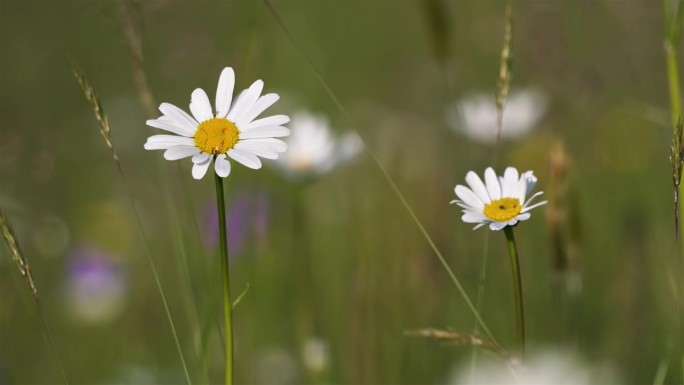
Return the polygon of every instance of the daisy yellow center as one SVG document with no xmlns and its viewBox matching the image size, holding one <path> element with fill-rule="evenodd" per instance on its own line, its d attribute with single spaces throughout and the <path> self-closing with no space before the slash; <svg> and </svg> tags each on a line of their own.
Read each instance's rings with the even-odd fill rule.
<svg viewBox="0 0 684 385">
<path fill-rule="evenodd" d="M 493 221 L 502 222 L 508 221 L 518 216 L 522 208 L 519 199 L 515 198 L 502 198 L 497 200 L 494 200 L 490 203 L 485 205 L 484 210 L 484 215 Z"/>
<path fill-rule="evenodd" d="M 239 131 L 235 124 L 224 118 L 211 118 L 201 123 L 197 129 L 194 137 L 195 145 L 204 153 L 215 155 L 220 154 L 224 154 L 235 146 L 239 138 Z"/>
</svg>

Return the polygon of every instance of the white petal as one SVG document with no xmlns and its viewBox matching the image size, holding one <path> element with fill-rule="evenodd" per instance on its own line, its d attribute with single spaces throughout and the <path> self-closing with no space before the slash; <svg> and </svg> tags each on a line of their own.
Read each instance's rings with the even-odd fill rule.
<svg viewBox="0 0 684 385">
<path fill-rule="evenodd" d="M 194 164 L 205 163 L 206 161 L 211 159 L 211 155 L 203 153 L 198 154 L 194 155 L 193 154 L 192 161 Z"/>
<path fill-rule="evenodd" d="M 474 171 L 469 171 L 466 176 L 465 180 L 474 193 L 486 204 L 490 203 L 491 201 L 489 194 L 484 184 L 478 175 Z"/>
<path fill-rule="evenodd" d="M 266 144 L 243 141 L 239 141 L 234 148 L 238 150 L 250 152 L 260 157 L 268 159 L 278 159 L 278 152 L 274 151 L 271 147 Z"/>
<path fill-rule="evenodd" d="M 485 179 L 486 187 L 489 193 L 490 198 L 493 200 L 497 200 L 501 198 L 501 187 L 496 175 L 493 169 L 490 167 L 485 170 Z"/>
<path fill-rule="evenodd" d="M 472 229 L 475 230 L 476 230 L 488 224 L 490 222 L 483 222 L 479 224 Z"/>
<path fill-rule="evenodd" d="M 519 179 L 519 175 L 517 169 L 513 167 L 509 167 L 505 170 L 504 175 L 504 179 L 510 181 L 516 181 Z"/>
<path fill-rule="evenodd" d="M 290 118 L 286 115 L 275 115 L 252 121 L 243 130 L 249 130 L 253 128 L 268 126 L 277 126 L 285 124 L 289 122 Z"/>
<path fill-rule="evenodd" d="M 456 194 L 463 202 L 472 207 L 480 211 L 484 209 L 484 204 L 482 201 L 473 191 L 466 187 L 461 185 L 457 185 L 455 189 Z"/>
<path fill-rule="evenodd" d="M 193 136 L 199 124 L 194 118 L 189 115 L 184 111 L 174 105 L 167 103 L 162 103 L 159 108 L 159 110 L 170 118 L 179 126 L 191 132 Z"/>
<path fill-rule="evenodd" d="M 239 150 L 235 149 L 228 150 L 228 156 L 247 167 L 254 169 L 258 169 L 262 166 L 261 162 L 257 156 L 249 152 Z"/>
<path fill-rule="evenodd" d="M 455 200 L 457 201 L 452 201 L 453 204 L 454 202 L 460 207 L 466 210 L 472 210 L 470 211 L 477 210 L 477 209 L 464 203 L 459 200 Z"/>
<path fill-rule="evenodd" d="M 192 170 L 192 174 L 193 178 L 198 180 L 203 178 L 207 171 L 211 162 L 211 157 L 204 162 L 202 163 L 198 163 L 194 164 Z"/>
<path fill-rule="evenodd" d="M 529 213 L 520 213 L 515 219 L 519 221 L 521 221 L 528 220 L 531 216 L 531 214 Z"/>
<path fill-rule="evenodd" d="M 528 171 L 522 174 L 526 181 L 526 194 L 529 194 L 534 188 L 536 186 L 537 180 L 532 171 Z"/>
<path fill-rule="evenodd" d="M 269 146 L 272 151 L 279 152 L 285 152 L 288 148 L 288 144 L 283 141 L 279 139 L 273 138 L 265 138 L 261 139 L 250 139 L 240 140 L 239 143 L 260 143 Z"/>
<path fill-rule="evenodd" d="M 468 223 L 479 223 L 487 220 L 483 215 L 478 213 L 472 212 L 466 212 L 468 213 L 464 213 L 461 219 L 465 222 Z"/>
<path fill-rule="evenodd" d="M 214 117 L 212 110 L 211 104 L 207 95 L 203 89 L 199 88 L 194 90 L 191 96 L 190 110 L 195 118 L 199 123 L 203 122 Z"/>
<path fill-rule="evenodd" d="M 181 135 L 187 137 L 191 137 L 195 134 L 195 129 L 188 129 L 186 126 L 175 123 L 175 121 L 165 116 L 155 120 L 147 120 L 146 124 L 152 127 L 160 129 Z"/>
<path fill-rule="evenodd" d="M 543 191 L 540 191 L 534 194 L 524 203 L 523 208 L 530 204 L 535 198 L 543 194 Z"/>
<path fill-rule="evenodd" d="M 512 197 L 518 198 L 521 202 L 525 202 L 526 192 L 527 186 L 527 182 L 524 176 L 521 176 L 521 177 L 514 187 L 511 187 L 512 190 L 514 195 Z"/>
<path fill-rule="evenodd" d="M 148 137 L 147 142 L 148 143 L 172 142 L 177 142 L 180 144 L 184 144 L 189 141 L 189 142 L 193 143 L 195 139 L 186 137 L 174 135 L 155 135 Z"/>
<path fill-rule="evenodd" d="M 264 138 L 285 137 L 290 135 L 290 130 L 286 127 L 280 126 L 268 126 L 264 127 L 260 127 L 240 132 L 239 139 L 255 139 Z"/>
<path fill-rule="evenodd" d="M 194 145 L 194 139 L 180 136 L 166 135 L 154 135 L 156 136 L 149 137 L 144 145 L 144 149 L 150 150 L 167 149 L 174 146 L 181 145 Z"/>
<path fill-rule="evenodd" d="M 168 160 L 176 160 L 192 156 L 199 153 L 200 151 L 197 147 L 191 146 L 179 145 L 181 146 L 176 146 L 172 147 L 165 151 L 164 158 Z"/>
<path fill-rule="evenodd" d="M 240 95 L 228 114 L 227 119 L 234 123 L 238 119 L 256 102 L 260 95 L 263 89 L 263 81 L 257 80 L 244 92 L 244 94 Z"/>
<path fill-rule="evenodd" d="M 500 180 L 502 188 L 502 197 L 515 197 L 515 188 L 519 179 L 518 171 L 513 167 L 508 167 L 505 171 L 503 178 Z"/>
<path fill-rule="evenodd" d="M 549 201 L 544 201 L 537 203 L 531 206 L 523 208 L 521 212 L 524 213 L 525 213 L 535 208 L 546 204 Z"/>
<path fill-rule="evenodd" d="M 489 226 L 491 230 L 496 231 L 498 231 L 504 228 L 508 223 L 506 222 L 491 222 Z"/>
<path fill-rule="evenodd" d="M 258 99 L 255 104 L 247 110 L 237 119 L 235 123 L 238 128 L 248 125 L 253 120 L 269 107 L 275 103 L 280 98 L 278 94 L 272 93 L 263 96 Z"/>
<path fill-rule="evenodd" d="M 216 99 L 215 98 L 216 116 L 222 118 L 226 117 L 230 109 L 235 81 L 235 75 L 233 69 L 229 67 L 227 67 L 222 70 L 217 88 Z"/>
<path fill-rule="evenodd" d="M 224 178 L 228 176 L 229 175 L 231 170 L 231 166 L 230 162 L 226 159 L 226 155 L 225 154 L 221 154 L 216 157 L 215 164 L 215 171 L 217 175 Z"/>
</svg>

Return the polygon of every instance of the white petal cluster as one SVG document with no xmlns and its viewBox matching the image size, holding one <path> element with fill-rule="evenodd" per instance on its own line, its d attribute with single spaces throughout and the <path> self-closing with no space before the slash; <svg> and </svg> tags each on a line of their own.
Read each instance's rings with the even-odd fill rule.
<svg viewBox="0 0 684 385">
<path fill-rule="evenodd" d="M 356 156 L 363 149 L 363 142 L 355 132 L 348 132 L 336 138 L 330 128 L 328 120 L 324 116 L 315 115 L 305 111 L 300 111 L 293 114 L 290 126 L 292 132 L 287 141 L 288 151 L 280 157 L 275 164 L 285 175 L 294 179 L 323 175 Z"/>
<path fill-rule="evenodd" d="M 473 94 L 454 104 L 447 113 L 447 122 L 452 130 L 469 138 L 474 141 L 485 144 L 495 143 L 498 131 L 497 122 L 497 112 L 494 94 Z M 535 126 L 545 113 L 547 103 L 544 94 L 531 88 L 523 90 L 511 92 L 507 100 L 503 114 L 501 135 L 502 139 L 514 139 L 524 136 Z"/>
<path fill-rule="evenodd" d="M 215 104 L 213 108 L 205 91 L 199 88 L 192 92 L 189 108 L 192 115 L 169 103 L 162 103 L 159 108 L 163 115 L 159 118 L 147 121 L 147 125 L 170 132 L 176 135 L 156 135 L 149 137 L 144 147 L 148 150 L 165 150 L 164 156 L 168 161 L 191 157 L 193 163 L 192 174 L 195 179 L 201 179 L 206 173 L 213 158 L 215 162 L 215 172 L 222 177 L 227 177 L 232 169 L 227 157 L 252 169 L 259 169 L 262 165 L 260 158 L 277 159 L 280 153 L 286 151 L 287 145 L 281 140 L 275 138 L 289 136 L 290 130 L 282 125 L 290 122 L 287 115 L 277 115 L 255 119 L 280 98 L 276 93 L 261 95 L 264 86 L 263 81 L 257 80 L 247 89 L 243 91 L 233 100 L 233 94 L 235 82 L 235 75 L 232 68 L 227 67 L 222 71 L 217 88 Z M 202 151 L 195 142 L 195 134 L 202 123 L 213 118 L 225 118 L 237 127 L 239 133 L 238 142 L 224 153 L 215 154 Z"/>
<path fill-rule="evenodd" d="M 532 201 L 543 193 L 541 191 L 534 194 L 526 200 L 526 198 L 535 187 L 537 180 L 532 171 L 526 171 L 520 175 L 515 167 L 508 167 L 503 176 L 497 176 L 494 170 L 490 167 L 485 170 L 484 181 L 473 171 L 468 172 L 465 179 L 468 186 L 456 185 L 455 190 L 458 199 L 451 201 L 462 208 L 463 215 L 462 220 L 467 223 L 476 223 L 474 230 L 488 224 L 490 229 L 495 231 L 500 230 L 507 226 L 511 226 L 530 218 L 530 210 L 547 203 L 546 201 L 531 205 Z M 495 204 L 499 201 L 506 198 L 515 200 L 519 206 L 519 212 L 514 216 L 505 220 L 497 220 L 486 215 L 485 208 L 491 204 Z"/>
</svg>

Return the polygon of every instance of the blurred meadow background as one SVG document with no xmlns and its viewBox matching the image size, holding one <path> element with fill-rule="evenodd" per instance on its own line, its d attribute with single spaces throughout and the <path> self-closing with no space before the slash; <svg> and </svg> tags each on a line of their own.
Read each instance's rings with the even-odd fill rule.
<svg viewBox="0 0 684 385">
<path fill-rule="evenodd" d="M 189 159 L 169 163 L 142 145 L 156 130 L 144 124 L 162 101 L 187 108 L 193 88 L 204 87 L 212 100 L 220 70 L 233 66 L 239 90 L 262 78 L 267 92 L 279 92 L 282 100 L 268 112 L 319 117 L 338 139 L 356 130 L 366 139 L 365 150 L 357 143 L 336 166 L 302 176 L 270 163 L 257 172 L 237 165 L 226 180 L 232 295 L 250 287 L 235 311 L 236 382 L 255 384 L 459 384 L 477 380 L 480 370 L 504 367 L 493 353 L 404 333 L 429 328 L 477 334 L 475 319 L 427 241 L 367 150 L 374 151 L 501 344 L 512 349 L 515 345 L 511 273 L 503 234 L 463 223 L 453 190 L 470 169 L 480 174 L 495 161 L 499 174 L 508 165 L 535 171 L 549 204 L 532 212 L 532 219 L 516 228 L 524 285 L 530 363 L 562 374 L 567 383 L 678 383 L 675 243 L 669 151 L 672 135 L 667 72 L 663 47 L 665 23 L 661 1 L 513 1 L 513 74 L 501 142 L 495 146 L 494 104 L 504 32 L 505 1 L 273 1 L 273 7 L 301 48 L 297 50 L 264 3 L 256 1 L 1 1 L 0 13 L 0 207 L 5 209 L 33 273 L 44 314 L 70 384 L 177 384 L 188 383 L 147 255 L 146 244 L 156 267 L 192 383 L 222 382 L 223 362 L 215 196 L 211 176 L 193 181 Z M 4 244 L 0 249 L 0 384 L 62 383 L 59 368 L 31 294 Z M 86 74 L 110 120 L 111 137 L 126 177 L 121 179 L 92 112 L 70 69 L 73 62 Z M 326 82 L 345 110 L 339 109 L 321 80 Z M 141 97 L 140 82 L 146 82 L 150 93 Z M 130 199 L 141 217 L 141 232 Z"/>
</svg>

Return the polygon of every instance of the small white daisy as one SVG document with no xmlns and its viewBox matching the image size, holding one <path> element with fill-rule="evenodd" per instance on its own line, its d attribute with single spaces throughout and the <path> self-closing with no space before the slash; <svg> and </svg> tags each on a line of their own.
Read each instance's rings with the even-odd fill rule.
<svg viewBox="0 0 684 385">
<path fill-rule="evenodd" d="M 192 116 L 181 109 L 169 103 L 162 103 L 159 108 L 163 115 L 157 119 L 147 121 L 147 125 L 171 132 L 178 135 L 156 135 L 149 137 L 143 148 L 150 150 L 166 150 L 163 155 L 168 161 L 191 157 L 194 164 L 192 174 L 195 179 L 201 179 L 206 173 L 213 158 L 215 162 L 215 173 L 221 177 L 228 176 L 232 168 L 227 156 L 251 169 L 259 169 L 262 165 L 260 158 L 277 159 L 279 154 L 287 150 L 286 142 L 274 138 L 289 136 L 290 130 L 282 125 L 289 122 L 289 117 L 285 115 L 276 115 L 254 120 L 280 98 L 275 92 L 261 96 L 263 85 L 262 80 L 257 80 L 247 89 L 241 92 L 233 103 L 233 92 L 235 81 L 235 75 L 232 68 L 227 67 L 221 72 L 216 95 L 214 110 L 206 93 L 199 88 L 192 92 L 190 107 Z"/>
<path fill-rule="evenodd" d="M 498 177 L 492 167 L 485 169 L 485 184 L 476 173 L 472 171 L 468 172 L 465 178 L 469 188 L 458 184 L 454 189 L 458 199 L 451 201 L 461 207 L 463 212 L 462 220 L 467 223 L 477 223 L 476 229 L 488 224 L 491 230 L 500 230 L 507 226 L 514 226 L 519 222 L 530 218 L 530 210 L 547 203 L 545 201 L 530 205 L 533 200 L 544 192 L 539 191 L 526 200 L 526 196 L 530 194 L 536 184 L 537 180 L 532 171 L 527 171 L 519 175 L 516 168 L 508 167 L 502 177 Z"/>
<path fill-rule="evenodd" d="M 323 116 L 315 115 L 305 111 L 299 111 L 292 115 L 290 126 L 293 134 L 287 139 L 288 151 L 274 163 L 285 175 L 294 179 L 312 176 L 318 176 L 328 173 L 338 166 L 348 161 L 358 154 L 363 149 L 363 142 L 355 132 L 348 132 L 338 137 L 334 136 L 327 119 Z"/>
</svg>

